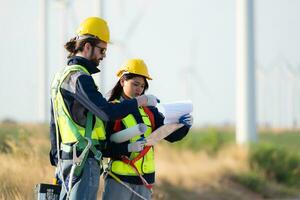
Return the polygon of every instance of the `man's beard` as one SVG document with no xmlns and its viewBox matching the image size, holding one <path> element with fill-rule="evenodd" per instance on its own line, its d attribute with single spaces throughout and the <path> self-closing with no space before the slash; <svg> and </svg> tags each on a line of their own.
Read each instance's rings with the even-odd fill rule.
<svg viewBox="0 0 300 200">
<path fill-rule="evenodd" d="M 92 61 L 97 67 L 99 65 L 101 60 L 96 58 L 96 57 L 92 58 L 89 60 Z"/>
</svg>

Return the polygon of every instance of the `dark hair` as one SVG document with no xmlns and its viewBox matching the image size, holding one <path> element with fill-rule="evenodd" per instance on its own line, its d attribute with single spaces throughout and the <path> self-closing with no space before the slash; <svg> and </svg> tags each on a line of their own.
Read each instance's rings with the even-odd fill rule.
<svg viewBox="0 0 300 200">
<path fill-rule="evenodd" d="M 111 91 L 110 92 L 108 101 L 112 101 L 118 99 L 120 99 L 121 96 L 123 91 L 123 87 L 121 85 L 120 80 L 122 79 L 126 80 L 126 81 L 131 79 L 135 77 L 140 77 L 144 78 L 145 82 L 145 86 L 143 91 L 142 94 L 144 94 L 147 89 L 148 89 L 149 85 L 146 78 L 143 76 L 131 73 L 127 73 L 129 74 L 124 74 L 120 79 L 115 85 Z"/>
<path fill-rule="evenodd" d="M 72 57 L 73 56 L 80 51 L 82 51 L 84 46 L 86 43 L 90 43 L 93 47 L 97 45 L 101 40 L 95 37 L 88 37 L 81 39 L 76 38 L 78 37 L 74 37 L 64 45 L 65 49 L 69 52 L 68 58 Z"/>
</svg>

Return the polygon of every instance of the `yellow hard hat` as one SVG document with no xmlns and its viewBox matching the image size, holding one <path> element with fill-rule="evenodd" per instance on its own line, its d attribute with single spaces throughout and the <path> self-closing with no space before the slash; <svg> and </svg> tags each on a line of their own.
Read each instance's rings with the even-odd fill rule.
<svg viewBox="0 0 300 200">
<path fill-rule="evenodd" d="M 119 69 L 116 75 L 119 77 L 120 77 L 125 73 L 131 73 L 143 76 L 150 80 L 152 80 L 148 72 L 147 66 L 146 65 L 142 59 L 130 59 L 126 64 Z"/>
<path fill-rule="evenodd" d="M 98 17 L 89 17 L 82 22 L 77 30 L 78 37 L 79 36 L 85 35 L 87 34 L 92 35 L 97 37 L 101 40 L 107 43 L 109 42 L 110 38 L 109 29 L 107 24 L 106 21 Z"/>
</svg>

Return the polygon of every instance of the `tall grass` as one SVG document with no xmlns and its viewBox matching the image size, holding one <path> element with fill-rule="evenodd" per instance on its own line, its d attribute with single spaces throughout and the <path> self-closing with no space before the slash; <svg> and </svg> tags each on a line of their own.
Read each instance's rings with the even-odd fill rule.
<svg viewBox="0 0 300 200">
<path fill-rule="evenodd" d="M 249 170 L 245 172 L 239 172 L 234 174 L 233 179 L 251 190 L 260 194 L 265 198 L 278 197 L 299 196 L 300 182 L 300 158 L 298 154 L 290 151 L 286 148 L 269 143 L 261 143 L 256 145 L 253 145 L 250 151 L 248 160 L 249 164 Z"/>
<path fill-rule="evenodd" d="M 190 150 L 186 149 L 182 149 L 179 151 L 176 149 L 170 148 L 168 144 L 163 144 L 156 147 L 155 153 L 156 159 L 157 176 L 162 180 L 166 180 L 171 183 L 175 185 L 180 185 L 190 189 L 195 186 L 206 185 L 211 185 L 218 184 L 221 178 L 229 175 L 235 171 L 245 171 L 248 169 L 247 160 L 247 149 L 236 146 L 229 146 L 221 151 L 217 152 L 213 157 L 208 154 L 204 151 L 194 152 Z"/>
<path fill-rule="evenodd" d="M 264 133 L 260 135 L 262 141 L 276 144 L 275 148 L 264 148 L 258 146 L 250 151 L 246 148 L 234 145 L 234 138 L 233 129 L 212 128 L 194 130 L 180 142 L 170 144 L 166 142 L 162 142 L 155 147 L 156 173 L 156 186 L 154 190 L 154 200 L 167 199 L 226 199 L 230 200 L 241 199 L 258 199 L 262 197 L 278 197 L 292 194 L 285 188 L 297 186 L 300 179 L 297 166 L 299 166 L 298 157 L 289 153 L 293 150 L 300 152 L 300 145 L 295 144 L 300 140 L 300 133 L 288 133 L 286 138 L 281 134 Z M 50 183 L 54 174 L 54 169 L 48 161 L 49 146 L 48 127 L 43 125 L 0 124 L 0 199 L 33 199 L 33 193 L 34 185 L 41 182 Z M 283 170 L 289 172 L 284 175 L 289 179 L 278 178 Z M 99 199 L 103 186 L 103 179 L 100 186 Z M 284 148 L 283 152 L 276 147 Z"/>
<path fill-rule="evenodd" d="M 1 165 L 0 170 L 0 199 L 33 199 L 33 193 L 34 185 L 41 182 L 50 182 L 53 174 L 53 168 L 50 166 L 47 155 L 47 151 L 49 148 L 49 144 L 46 133 L 47 133 L 47 126 L 26 125 L 22 126 L 15 124 L 7 124 L 5 125 L 1 125 L 0 134 L 2 148 L 0 154 L 0 161 Z"/>
<path fill-rule="evenodd" d="M 271 143 L 279 147 L 281 147 L 291 152 L 300 152 L 300 131 L 292 131 L 290 130 L 273 132 L 270 130 L 262 130 L 259 136 L 262 143 Z"/>
<path fill-rule="evenodd" d="M 195 152 L 200 151 L 204 151 L 209 154 L 213 155 L 219 151 L 221 149 L 232 144 L 234 144 L 234 137 L 233 130 L 229 128 L 225 129 L 222 129 L 214 127 L 207 127 L 209 128 L 194 130 L 192 129 L 188 135 L 188 136 L 179 142 L 172 144 L 172 148 L 173 147 L 180 149 L 189 149 Z"/>
<path fill-rule="evenodd" d="M 279 131 L 265 130 L 261 131 L 259 135 L 259 143 L 250 146 L 247 150 L 243 149 L 244 159 L 242 160 L 238 158 L 234 161 L 238 161 L 229 170 L 224 167 L 224 160 L 232 157 L 235 151 L 240 151 L 234 145 L 235 136 L 232 129 L 227 129 L 210 128 L 206 129 L 195 130 L 185 139 L 182 142 L 175 144 L 175 148 L 182 150 L 187 148 L 197 152 L 207 152 L 209 156 L 208 158 L 219 163 L 215 166 L 220 166 L 220 171 L 205 162 L 206 169 L 211 169 L 215 173 L 219 172 L 219 177 L 224 177 L 225 174 L 221 173 L 224 168 L 232 178 L 232 180 L 261 195 L 264 197 L 277 197 L 293 195 L 299 193 L 300 167 L 300 131 L 295 131 L 283 130 Z M 233 149 L 231 155 L 223 155 L 228 149 Z M 239 168 L 241 162 L 246 166 Z M 202 169 L 200 165 L 198 169 Z M 210 175 L 207 177 L 215 177 Z M 201 157 L 199 154 L 197 158 Z M 210 174 L 208 171 L 206 174 Z"/>
<path fill-rule="evenodd" d="M 261 144 L 254 147 L 251 152 L 250 157 L 250 165 L 253 170 L 257 172 L 261 172 L 267 178 L 275 181 L 279 183 L 285 184 L 291 186 L 300 186 L 300 154 L 293 152 L 289 151 L 285 148 L 276 146 L 274 144 L 270 144 Z"/>
</svg>

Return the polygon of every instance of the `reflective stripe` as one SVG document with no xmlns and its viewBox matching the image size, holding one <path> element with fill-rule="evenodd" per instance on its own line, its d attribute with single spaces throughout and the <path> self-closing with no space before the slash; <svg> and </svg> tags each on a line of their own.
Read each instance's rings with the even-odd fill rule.
<svg viewBox="0 0 300 200">
<path fill-rule="evenodd" d="M 73 151 L 71 150 L 73 150 L 71 145 L 61 144 L 61 148 L 60 149 L 65 152 L 69 153 Z"/>
</svg>

